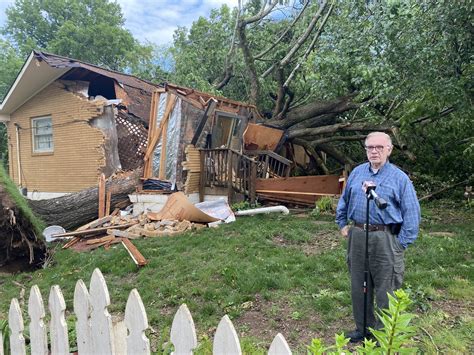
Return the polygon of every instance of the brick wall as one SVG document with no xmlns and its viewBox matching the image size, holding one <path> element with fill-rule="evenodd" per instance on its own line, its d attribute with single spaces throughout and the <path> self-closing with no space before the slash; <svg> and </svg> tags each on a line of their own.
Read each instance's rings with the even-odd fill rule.
<svg viewBox="0 0 474 355">
<path fill-rule="evenodd" d="M 9 152 L 10 176 L 18 185 L 17 148 L 15 123 L 20 124 L 20 164 L 22 172 L 22 186 L 27 187 L 29 192 L 37 191 L 42 192 L 75 192 L 96 185 L 100 167 L 104 165 L 105 161 L 102 146 L 104 138 L 100 130 L 93 128 L 88 124 L 88 120 L 101 114 L 103 104 L 91 102 L 86 99 L 65 90 L 63 85 L 58 82 L 54 82 L 28 101 L 12 114 L 7 126 L 9 139 Z M 32 142 L 32 123 L 30 119 L 41 116 L 51 116 L 53 127 L 53 137 L 54 151 L 50 153 L 33 153 Z"/>
</svg>

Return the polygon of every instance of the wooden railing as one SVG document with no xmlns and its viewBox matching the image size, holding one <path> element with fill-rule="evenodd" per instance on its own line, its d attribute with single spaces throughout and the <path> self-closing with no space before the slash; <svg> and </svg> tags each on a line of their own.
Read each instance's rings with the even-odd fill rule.
<svg viewBox="0 0 474 355">
<path fill-rule="evenodd" d="M 257 178 L 264 178 L 285 177 L 289 175 L 291 161 L 286 159 L 271 151 L 251 151 L 253 156 L 251 157 L 231 149 L 201 149 L 201 164 L 204 168 L 201 171 L 201 187 L 214 187 L 214 186 L 227 188 L 229 197 L 231 196 L 232 191 L 236 191 L 249 197 L 251 203 L 255 202 L 256 195 L 255 188 L 255 183 Z"/>
<path fill-rule="evenodd" d="M 257 176 L 257 161 L 231 149 L 203 149 L 201 152 L 201 166 L 205 166 L 201 171 L 201 187 L 223 187 L 228 189 L 228 196 L 231 197 L 233 190 L 248 196 L 251 202 L 255 202 L 255 183 Z"/>
<path fill-rule="evenodd" d="M 264 179 L 269 178 L 288 177 L 290 172 L 291 166 L 292 161 L 285 158 L 272 151 L 266 150 L 255 150 L 253 151 L 244 151 L 244 155 L 255 157 L 258 163 L 257 172 L 257 178 L 262 178 Z"/>
<path fill-rule="evenodd" d="M 77 281 L 74 294 L 75 331 L 76 339 L 69 339 L 68 324 L 65 318 L 66 304 L 59 286 L 55 285 L 51 287 L 48 300 L 49 315 L 46 315 L 43 299 L 37 285 L 31 288 L 28 302 L 29 330 L 29 343 L 32 354 L 70 354 L 70 345 L 77 346 L 78 354 L 141 354 L 145 355 L 151 353 L 150 341 L 146 332 L 149 328 L 147 314 L 138 291 L 134 289 L 130 292 L 126 306 L 123 320 L 113 322 L 108 309 L 111 303 L 105 279 L 99 269 L 95 269 L 92 275 L 89 289 L 82 280 Z M 198 345 L 194 321 L 186 305 L 184 303 L 175 314 L 170 333 L 170 340 L 174 347 L 174 354 L 191 354 Z M 213 354 L 242 354 L 240 343 L 236 330 L 226 314 L 217 326 L 213 343 Z M 17 355 L 26 354 L 25 329 L 23 318 L 23 312 L 17 299 L 13 298 L 11 302 L 8 317 L 8 324 L 10 332 L 10 353 Z M 275 336 L 267 354 L 290 355 L 291 351 L 284 337 L 280 333 Z M 3 337 L 0 331 L 0 355 L 4 355 L 2 339 Z"/>
</svg>

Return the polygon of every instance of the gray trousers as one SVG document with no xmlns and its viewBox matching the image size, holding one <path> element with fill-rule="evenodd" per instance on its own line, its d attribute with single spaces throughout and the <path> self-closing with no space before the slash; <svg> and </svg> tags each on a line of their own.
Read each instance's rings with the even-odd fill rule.
<svg viewBox="0 0 474 355">
<path fill-rule="evenodd" d="M 391 293 L 401 287 L 403 281 L 404 267 L 404 250 L 396 236 L 387 231 L 377 231 L 373 232 L 369 232 L 368 245 L 369 254 L 368 299 L 367 326 L 377 329 L 383 328 L 381 322 L 375 317 L 374 310 L 374 294 L 377 308 L 382 309 L 388 308 L 388 298 L 387 293 Z M 363 291 L 364 273 L 365 251 L 365 231 L 357 227 L 351 227 L 349 231 L 348 240 L 347 261 L 351 279 L 351 290 L 353 313 L 354 319 L 358 330 L 363 332 L 364 304 L 364 295 Z"/>
</svg>

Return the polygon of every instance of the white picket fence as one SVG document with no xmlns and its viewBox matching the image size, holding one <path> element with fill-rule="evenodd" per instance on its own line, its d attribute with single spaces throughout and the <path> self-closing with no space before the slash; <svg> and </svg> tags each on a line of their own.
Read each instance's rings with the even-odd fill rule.
<svg viewBox="0 0 474 355">
<path fill-rule="evenodd" d="M 148 328 L 147 314 L 138 292 L 135 288 L 130 292 L 126 306 L 124 320 L 113 324 L 112 317 L 107 308 L 111 304 L 108 290 L 104 277 L 99 269 L 95 269 L 92 275 L 89 291 L 82 280 L 77 281 L 74 294 L 74 310 L 77 320 L 75 326 L 77 338 L 78 354 L 151 354 L 150 343 L 145 332 Z M 50 346 L 48 350 L 47 326 L 45 322 L 46 315 L 43 300 L 39 289 L 36 285 L 31 288 L 28 304 L 28 313 L 30 320 L 29 329 L 31 354 L 37 355 L 58 354 L 70 354 L 67 324 L 65 318 L 66 305 L 60 287 L 56 285 L 51 287 L 48 303 L 50 315 L 49 330 Z M 179 308 L 174 317 L 170 334 L 170 339 L 174 347 L 174 355 L 191 354 L 198 344 L 193 319 L 187 307 L 184 303 Z M 213 354 L 241 354 L 240 342 L 234 327 L 226 314 L 219 323 L 214 337 L 213 348 Z M 23 335 L 24 327 L 22 312 L 19 301 L 15 298 L 11 300 L 8 318 L 10 333 L 10 344 L 11 354 L 19 355 L 26 354 L 25 339 Z M 274 338 L 267 354 L 277 355 L 286 355 L 292 353 L 284 337 L 280 333 Z M 3 350 L 2 337 L 0 332 L 0 355 L 4 355 Z"/>
</svg>

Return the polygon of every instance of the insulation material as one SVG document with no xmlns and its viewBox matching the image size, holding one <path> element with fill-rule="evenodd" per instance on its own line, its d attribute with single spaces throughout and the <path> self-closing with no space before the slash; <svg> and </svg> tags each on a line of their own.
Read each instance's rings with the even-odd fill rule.
<svg viewBox="0 0 474 355">
<path fill-rule="evenodd" d="M 181 126 L 181 99 L 178 99 L 173 110 L 169 119 L 168 124 L 166 148 L 166 179 L 174 183 L 176 182 L 177 175 L 177 168 L 178 153 L 181 134 L 180 130 Z"/>
<path fill-rule="evenodd" d="M 154 150 L 152 158 L 152 176 L 159 176 L 159 169 L 161 156 L 162 142 L 161 138 Z M 155 127 L 159 127 L 159 126 L 164 114 L 168 94 L 164 93 L 160 93 L 159 100 L 155 122 L 156 122 Z"/>
<path fill-rule="evenodd" d="M 101 167 L 101 171 L 108 177 L 115 173 L 116 171 L 121 169 L 121 166 L 118 151 L 118 139 L 115 118 L 115 108 L 111 105 L 109 106 L 105 106 L 102 115 L 95 118 L 90 121 L 92 126 L 101 130 L 104 135 L 104 141 L 103 145 L 105 161 L 105 166 Z"/>
<path fill-rule="evenodd" d="M 176 182 L 177 174 L 177 162 L 180 139 L 181 117 L 181 99 L 178 99 L 175 104 L 167 123 L 167 130 L 162 134 L 166 134 L 166 150 L 165 148 L 166 156 L 165 179 L 174 183 Z M 159 176 L 161 155 L 163 144 L 163 136 L 162 136 L 155 149 L 153 156 L 153 176 Z M 161 94 L 157 114 L 156 127 L 159 126 L 164 114 L 167 100 L 167 94 Z"/>
</svg>

